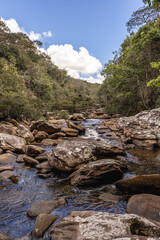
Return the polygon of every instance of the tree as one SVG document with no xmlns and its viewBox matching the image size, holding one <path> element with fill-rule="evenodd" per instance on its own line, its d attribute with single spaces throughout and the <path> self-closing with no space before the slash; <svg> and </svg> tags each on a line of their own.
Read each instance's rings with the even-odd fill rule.
<svg viewBox="0 0 160 240">
<path fill-rule="evenodd" d="M 143 0 L 144 3 L 149 5 L 150 6 L 155 6 L 156 7 L 160 5 L 160 0 Z"/>
</svg>

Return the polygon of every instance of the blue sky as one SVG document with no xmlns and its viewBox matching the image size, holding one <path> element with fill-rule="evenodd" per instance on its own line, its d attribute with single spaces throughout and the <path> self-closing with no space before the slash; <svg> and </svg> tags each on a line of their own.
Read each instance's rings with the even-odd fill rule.
<svg viewBox="0 0 160 240">
<path fill-rule="evenodd" d="M 19 26 L 24 28 L 25 32 L 29 33 L 33 31 L 41 34 L 41 40 L 45 43 L 46 49 L 50 45 L 66 45 L 64 44 L 72 45 L 73 49 L 70 48 L 69 52 L 73 50 L 79 52 L 81 51 L 81 57 L 77 59 L 83 59 L 82 56 L 86 54 L 85 49 L 87 49 L 89 54 L 90 55 L 99 60 L 103 67 L 108 60 L 113 58 L 112 52 L 118 49 L 128 33 L 125 25 L 134 11 L 143 6 L 142 0 L 44 0 L 0 0 L 0 15 L 5 21 L 11 18 L 15 19 Z M 89 76 L 97 74 L 97 72 L 93 73 L 93 68 L 90 73 L 86 71 L 79 71 L 79 75 L 85 75 Z M 51 31 L 52 37 L 42 37 L 42 33 Z M 96 64 L 100 72 L 100 66 L 97 61 L 93 61 L 93 65 Z M 54 47 L 54 51 L 59 51 L 59 48 Z M 61 48 L 61 52 L 66 50 L 66 48 Z M 73 72 L 77 68 L 73 66 Z M 79 48 L 83 47 L 82 52 Z M 92 57 L 91 62 L 94 60 Z M 75 56 L 75 62 L 76 60 L 76 54 Z M 87 65 L 87 59 L 85 64 Z M 58 58 L 62 58 L 62 56 Z M 71 67 L 70 63 L 69 67 Z"/>
</svg>

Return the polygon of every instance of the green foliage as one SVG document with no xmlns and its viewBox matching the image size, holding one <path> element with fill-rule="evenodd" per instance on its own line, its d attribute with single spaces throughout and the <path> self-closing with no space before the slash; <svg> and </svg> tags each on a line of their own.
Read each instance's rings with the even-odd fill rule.
<svg viewBox="0 0 160 240">
<path fill-rule="evenodd" d="M 155 79 L 150 80 L 147 84 L 147 86 L 155 86 L 159 88 L 160 90 L 160 75 Z M 151 65 L 151 67 L 159 70 L 160 72 L 160 62 L 152 62 Z"/>
<path fill-rule="evenodd" d="M 144 3 L 149 5 L 150 6 L 159 6 L 160 4 L 160 0 L 143 0 Z"/>
<path fill-rule="evenodd" d="M 17 119 L 24 118 L 37 119 L 39 118 L 48 111 L 69 110 L 71 114 L 72 112 L 84 110 L 89 107 L 92 107 L 98 100 L 95 93 L 100 86 L 92 84 L 79 80 L 76 80 L 68 76 L 66 70 L 61 70 L 53 64 L 48 56 L 39 52 L 37 47 L 42 45 L 40 41 L 32 42 L 28 37 L 28 36 L 22 33 L 11 33 L 4 23 L 0 20 L 0 112 L 5 113 L 3 114 Z"/>
<path fill-rule="evenodd" d="M 150 64 L 157 61 L 160 57 L 160 20 L 159 18 L 155 21 L 151 21 L 149 22 L 138 30 L 137 33 L 131 33 L 122 44 L 118 56 L 116 52 L 114 60 L 110 61 L 105 67 L 102 73 L 105 77 L 105 80 L 101 87 L 99 92 L 99 96 L 106 105 L 106 110 L 111 113 L 118 113 L 125 114 L 129 115 L 134 114 L 142 110 L 147 109 L 154 108 L 157 104 L 159 97 L 159 90 L 154 87 L 147 88 L 147 83 L 152 79 L 159 76 L 157 70 L 152 69 Z"/>
</svg>

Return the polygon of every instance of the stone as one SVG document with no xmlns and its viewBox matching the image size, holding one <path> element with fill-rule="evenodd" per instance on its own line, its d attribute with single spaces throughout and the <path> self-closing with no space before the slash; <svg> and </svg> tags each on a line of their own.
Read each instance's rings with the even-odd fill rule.
<svg viewBox="0 0 160 240">
<path fill-rule="evenodd" d="M 43 131 L 38 131 L 35 135 L 35 139 L 36 141 L 40 141 L 46 138 L 48 138 L 48 133 L 47 133 Z"/>
<path fill-rule="evenodd" d="M 73 185 L 83 186 L 90 185 L 109 184 L 110 184 L 122 178 L 125 171 L 126 172 L 127 171 L 127 167 L 122 163 L 113 159 L 100 159 L 102 160 L 93 161 L 81 166 L 78 170 L 73 172 L 69 177 L 72 186 Z"/>
<path fill-rule="evenodd" d="M 41 154 L 34 158 L 39 162 L 43 162 L 48 160 L 48 154 L 45 152 Z"/>
<path fill-rule="evenodd" d="M 44 153 L 46 151 L 44 149 L 38 146 L 32 145 L 28 145 L 26 148 L 26 154 L 32 157 L 36 157 L 37 156 L 40 154 Z"/>
<path fill-rule="evenodd" d="M 4 171 L 0 173 L 0 179 L 4 180 L 8 180 L 15 176 L 13 172 L 14 171 L 6 170 L 8 171 Z"/>
<path fill-rule="evenodd" d="M 3 165 L 5 166 L 0 166 L 0 172 L 7 171 L 7 170 L 12 171 L 13 169 L 13 167 L 8 165 Z"/>
<path fill-rule="evenodd" d="M 82 125 L 78 124 L 79 125 L 76 124 L 71 121 L 67 121 L 68 128 L 72 128 L 78 130 L 80 132 L 84 133 L 85 131 L 85 129 Z"/>
<path fill-rule="evenodd" d="M 55 146 L 59 144 L 62 140 L 58 139 L 59 140 L 47 139 L 43 139 L 41 142 L 42 145 L 47 146 Z"/>
<path fill-rule="evenodd" d="M 16 160 L 16 156 L 14 154 L 8 153 L 3 153 L 5 154 L 1 154 L 0 157 L 0 165 L 3 164 L 1 165 L 6 164 L 7 164 L 11 162 L 14 162 Z"/>
<path fill-rule="evenodd" d="M 62 128 L 62 132 L 63 132 L 68 136 L 74 137 L 78 136 L 79 132 L 78 130 L 70 128 Z"/>
<path fill-rule="evenodd" d="M 55 133 L 51 135 L 50 136 L 51 139 L 57 139 L 62 137 L 62 138 L 66 136 L 67 135 L 63 132 L 58 132 L 56 133 Z"/>
<path fill-rule="evenodd" d="M 45 232 L 50 226 L 52 223 L 56 221 L 58 217 L 54 215 L 42 213 L 43 214 L 41 214 L 36 218 L 35 227 L 34 225 L 34 230 L 32 232 L 32 236 L 37 237 L 35 238 L 39 238 L 43 237 L 43 236 Z"/>
<path fill-rule="evenodd" d="M 61 128 L 55 124 L 52 124 L 46 121 L 42 121 L 38 123 L 37 128 L 38 131 L 43 131 L 49 133 L 47 134 L 52 134 L 58 132 L 62 131 L 61 130 Z"/>
<path fill-rule="evenodd" d="M 0 133 L 4 133 L 12 135 L 16 135 L 16 132 L 15 127 L 11 126 L 13 125 L 7 124 L 2 124 L 1 122 L 0 127 Z"/>
<path fill-rule="evenodd" d="M 120 118 L 117 122 L 117 126 L 123 133 L 126 138 L 130 138 L 137 147 L 151 150 L 158 147 L 158 141 L 160 138 L 160 108 L 159 108 L 147 111 L 143 111 L 134 116 Z"/>
<path fill-rule="evenodd" d="M 78 121 L 84 121 L 85 119 L 84 115 L 79 113 L 74 113 L 73 115 L 69 116 L 68 120 L 69 118 L 69 120 Z"/>
<path fill-rule="evenodd" d="M 52 170 L 50 165 L 49 165 L 48 161 L 44 161 L 46 162 L 42 162 L 42 163 L 37 165 L 36 167 L 40 172 L 47 173 L 52 171 L 50 170 Z"/>
<path fill-rule="evenodd" d="M 12 239 L 2 233 L 0 231 L 0 240 L 10 240 Z"/>
<path fill-rule="evenodd" d="M 130 198 L 127 205 L 127 212 L 129 213 L 136 214 L 140 216 L 145 217 L 145 218 L 160 222 L 160 196 L 158 196 L 150 194 L 137 194 L 139 195 L 135 195 Z"/>
<path fill-rule="evenodd" d="M 0 148 L 0 155 L 3 154 L 3 149 Z"/>
<path fill-rule="evenodd" d="M 125 150 L 121 147 L 110 144 L 107 143 L 94 140 L 78 139 L 75 140 L 68 141 L 64 141 L 56 146 L 48 155 L 48 159 L 49 163 L 52 167 L 62 171 L 73 171 L 77 169 L 82 164 L 86 163 L 90 161 L 94 161 L 99 159 L 106 158 L 114 157 L 118 155 L 125 155 Z"/>
<path fill-rule="evenodd" d="M 0 147 L 4 150 L 10 150 L 17 153 L 23 153 L 25 152 L 26 142 L 23 138 L 16 136 L 8 134 L 2 133 L 0 133 Z"/>
<path fill-rule="evenodd" d="M 22 154 L 21 154 L 19 155 L 18 156 L 16 160 L 17 163 L 23 163 L 24 161 L 23 157 L 25 156 Z"/>
<path fill-rule="evenodd" d="M 139 216 L 131 214 L 113 214 L 105 212 L 85 211 L 73 211 L 68 216 L 64 218 L 59 222 L 54 225 L 50 232 L 51 236 L 51 240 L 93 240 L 99 240 L 103 239 L 106 240 L 127 239 L 125 240 L 134 239 L 141 239 L 141 237 L 148 237 L 145 239 L 159 239 L 160 235 L 160 224 Z"/>
<path fill-rule="evenodd" d="M 160 194 L 160 174 L 155 174 L 151 175 L 144 175 L 136 176 L 120 180 L 115 183 L 117 188 L 121 190 L 122 192 L 133 193 L 131 194 L 141 193 L 145 193 Z"/>
<path fill-rule="evenodd" d="M 30 207 L 27 212 L 28 216 L 32 217 L 36 217 L 42 213 L 48 214 L 50 213 L 59 206 L 61 205 L 60 201 L 59 203 L 58 200 L 49 200 L 51 201 L 46 201 L 33 203 Z"/>
<path fill-rule="evenodd" d="M 19 125 L 17 129 L 16 130 L 17 135 L 20 137 L 24 138 L 28 144 L 29 143 L 30 143 L 34 141 L 34 137 L 32 133 L 31 133 L 29 129 L 28 129 L 23 125 Z"/>
<path fill-rule="evenodd" d="M 24 155 L 23 158 L 24 162 L 29 165 L 34 166 L 38 165 L 40 163 L 38 161 L 33 158 L 26 155 Z"/>
<path fill-rule="evenodd" d="M 100 199 L 107 202 L 114 202 L 115 203 L 120 201 L 121 197 L 120 196 L 108 193 L 102 193 L 104 194 L 100 194 L 99 199 Z"/>
</svg>

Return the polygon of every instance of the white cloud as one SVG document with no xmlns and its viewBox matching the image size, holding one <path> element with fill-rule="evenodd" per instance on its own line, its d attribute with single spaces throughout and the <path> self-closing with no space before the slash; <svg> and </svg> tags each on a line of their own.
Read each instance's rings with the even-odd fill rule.
<svg viewBox="0 0 160 240">
<path fill-rule="evenodd" d="M 46 52 L 51 58 L 53 63 L 57 66 L 62 69 L 66 69 L 69 75 L 75 78 L 80 78 L 87 81 L 94 82 L 102 83 L 103 79 L 103 78 L 99 73 L 102 68 L 102 65 L 99 60 L 89 54 L 88 50 L 86 48 L 82 47 L 79 48 L 79 51 L 74 50 L 72 45 L 70 44 L 67 44 L 63 45 L 52 45 L 48 48 Z M 97 74 L 97 78 L 93 78 L 92 76 L 93 74 Z M 80 77 L 80 75 L 83 75 L 87 77 Z"/>
<path fill-rule="evenodd" d="M 74 50 L 72 45 L 70 44 L 66 44 L 64 45 L 52 45 L 45 51 L 43 48 L 39 49 L 40 51 L 44 53 L 44 52 L 50 56 L 53 63 L 60 68 L 66 70 L 68 74 L 69 75 L 75 78 L 84 80 L 89 82 L 96 83 L 102 83 L 104 79 L 100 74 L 101 68 L 102 70 L 102 65 L 100 61 L 96 58 L 92 56 L 91 55 L 86 48 L 82 47 L 79 48 L 79 51 Z M 25 32 L 24 28 L 20 27 L 16 21 L 16 20 L 12 18 L 8 20 L 4 20 L 2 17 L 1 20 L 5 22 L 8 27 L 11 31 L 16 33 L 18 32 L 22 32 L 28 35 L 28 36 L 32 41 L 39 40 L 42 36 L 47 37 L 52 37 L 52 35 L 51 31 L 45 32 L 42 34 L 31 31 L 29 34 Z M 93 75 L 97 75 L 94 78 Z"/>
<path fill-rule="evenodd" d="M 34 33 L 34 31 L 31 31 L 29 35 L 30 40 L 35 41 L 35 40 L 39 40 L 41 38 L 41 34 L 39 33 Z"/>
<path fill-rule="evenodd" d="M 10 30 L 10 31 L 14 33 L 21 32 L 25 33 L 24 28 L 20 27 L 16 21 L 15 19 L 11 18 L 8 20 L 4 20 L 2 17 L 1 19 L 7 26 Z"/>
<path fill-rule="evenodd" d="M 52 31 L 47 31 L 49 32 L 43 32 L 43 36 L 48 37 L 52 37 L 53 36 L 51 32 Z"/>
</svg>

